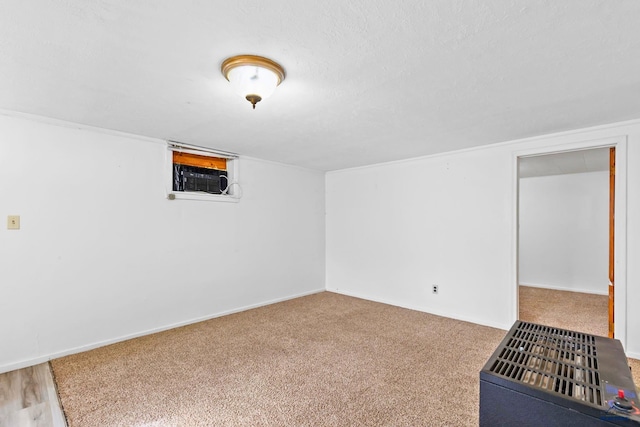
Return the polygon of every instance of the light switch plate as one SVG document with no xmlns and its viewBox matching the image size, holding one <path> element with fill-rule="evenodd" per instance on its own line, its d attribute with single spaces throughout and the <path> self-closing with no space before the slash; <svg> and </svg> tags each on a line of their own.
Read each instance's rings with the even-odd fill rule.
<svg viewBox="0 0 640 427">
<path fill-rule="evenodd" d="M 20 229 L 20 216 L 18 215 L 11 215 L 7 217 L 7 229 L 13 229 L 17 230 Z"/>
</svg>

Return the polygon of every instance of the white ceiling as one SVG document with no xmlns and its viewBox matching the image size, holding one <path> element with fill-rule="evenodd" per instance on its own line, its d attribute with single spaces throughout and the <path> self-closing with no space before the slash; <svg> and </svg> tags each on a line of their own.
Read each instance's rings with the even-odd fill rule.
<svg viewBox="0 0 640 427">
<path fill-rule="evenodd" d="M 595 149 L 582 150 L 519 158 L 519 177 L 523 178 L 565 174 L 596 172 L 609 170 L 609 148 L 599 148 Z"/>
<path fill-rule="evenodd" d="M 330 170 L 413 157 L 640 117 L 640 0 L 434 0 L 426 1 L 350 0 L 301 1 L 291 0 L 218 1 L 208 0 L 3 0 L 0 5 L 0 108 L 165 139 L 174 140 L 322 170 Z M 229 56 L 245 53 L 263 55 L 282 63 L 288 76 L 273 96 L 251 110 L 250 103 L 235 95 L 219 71 L 220 63 Z"/>
</svg>

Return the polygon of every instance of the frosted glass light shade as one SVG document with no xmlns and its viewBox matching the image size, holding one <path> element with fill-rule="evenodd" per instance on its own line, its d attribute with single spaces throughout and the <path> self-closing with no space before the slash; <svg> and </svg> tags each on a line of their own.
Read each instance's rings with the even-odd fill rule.
<svg viewBox="0 0 640 427">
<path fill-rule="evenodd" d="M 273 94 L 279 82 L 278 76 L 273 72 L 265 68 L 251 65 L 237 67 L 229 71 L 227 77 L 234 91 L 243 97 L 250 95 L 258 95 L 264 100 Z"/>
<path fill-rule="evenodd" d="M 245 98 L 252 104 L 254 109 L 257 102 L 267 98 L 272 95 L 276 87 L 285 79 L 285 73 L 283 68 L 277 63 L 267 58 L 253 55 L 239 55 L 227 59 L 222 63 L 221 72 L 231 84 L 234 91 Z"/>
</svg>

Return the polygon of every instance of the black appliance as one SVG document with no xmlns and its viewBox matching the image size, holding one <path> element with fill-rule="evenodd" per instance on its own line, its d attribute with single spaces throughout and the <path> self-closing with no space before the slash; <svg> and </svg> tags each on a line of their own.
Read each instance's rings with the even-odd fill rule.
<svg viewBox="0 0 640 427">
<path fill-rule="evenodd" d="M 480 426 L 640 426 L 640 413 L 637 393 L 623 348 L 619 340 L 520 321 L 516 322 L 480 372 Z"/>
<path fill-rule="evenodd" d="M 212 194 L 220 194 L 228 187 L 227 176 L 227 172 L 218 170 L 178 164 L 173 164 L 173 191 L 204 192 Z"/>
</svg>

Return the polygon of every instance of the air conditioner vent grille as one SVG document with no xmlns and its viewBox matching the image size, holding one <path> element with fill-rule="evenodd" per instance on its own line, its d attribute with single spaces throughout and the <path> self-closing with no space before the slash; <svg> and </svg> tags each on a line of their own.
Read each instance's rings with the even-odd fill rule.
<svg viewBox="0 0 640 427">
<path fill-rule="evenodd" d="M 600 406 L 604 403 L 597 357 L 596 341 L 593 335 L 523 322 L 519 322 L 518 328 L 514 328 L 490 369 L 491 373 L 537 388 Z"/>
</svg>

